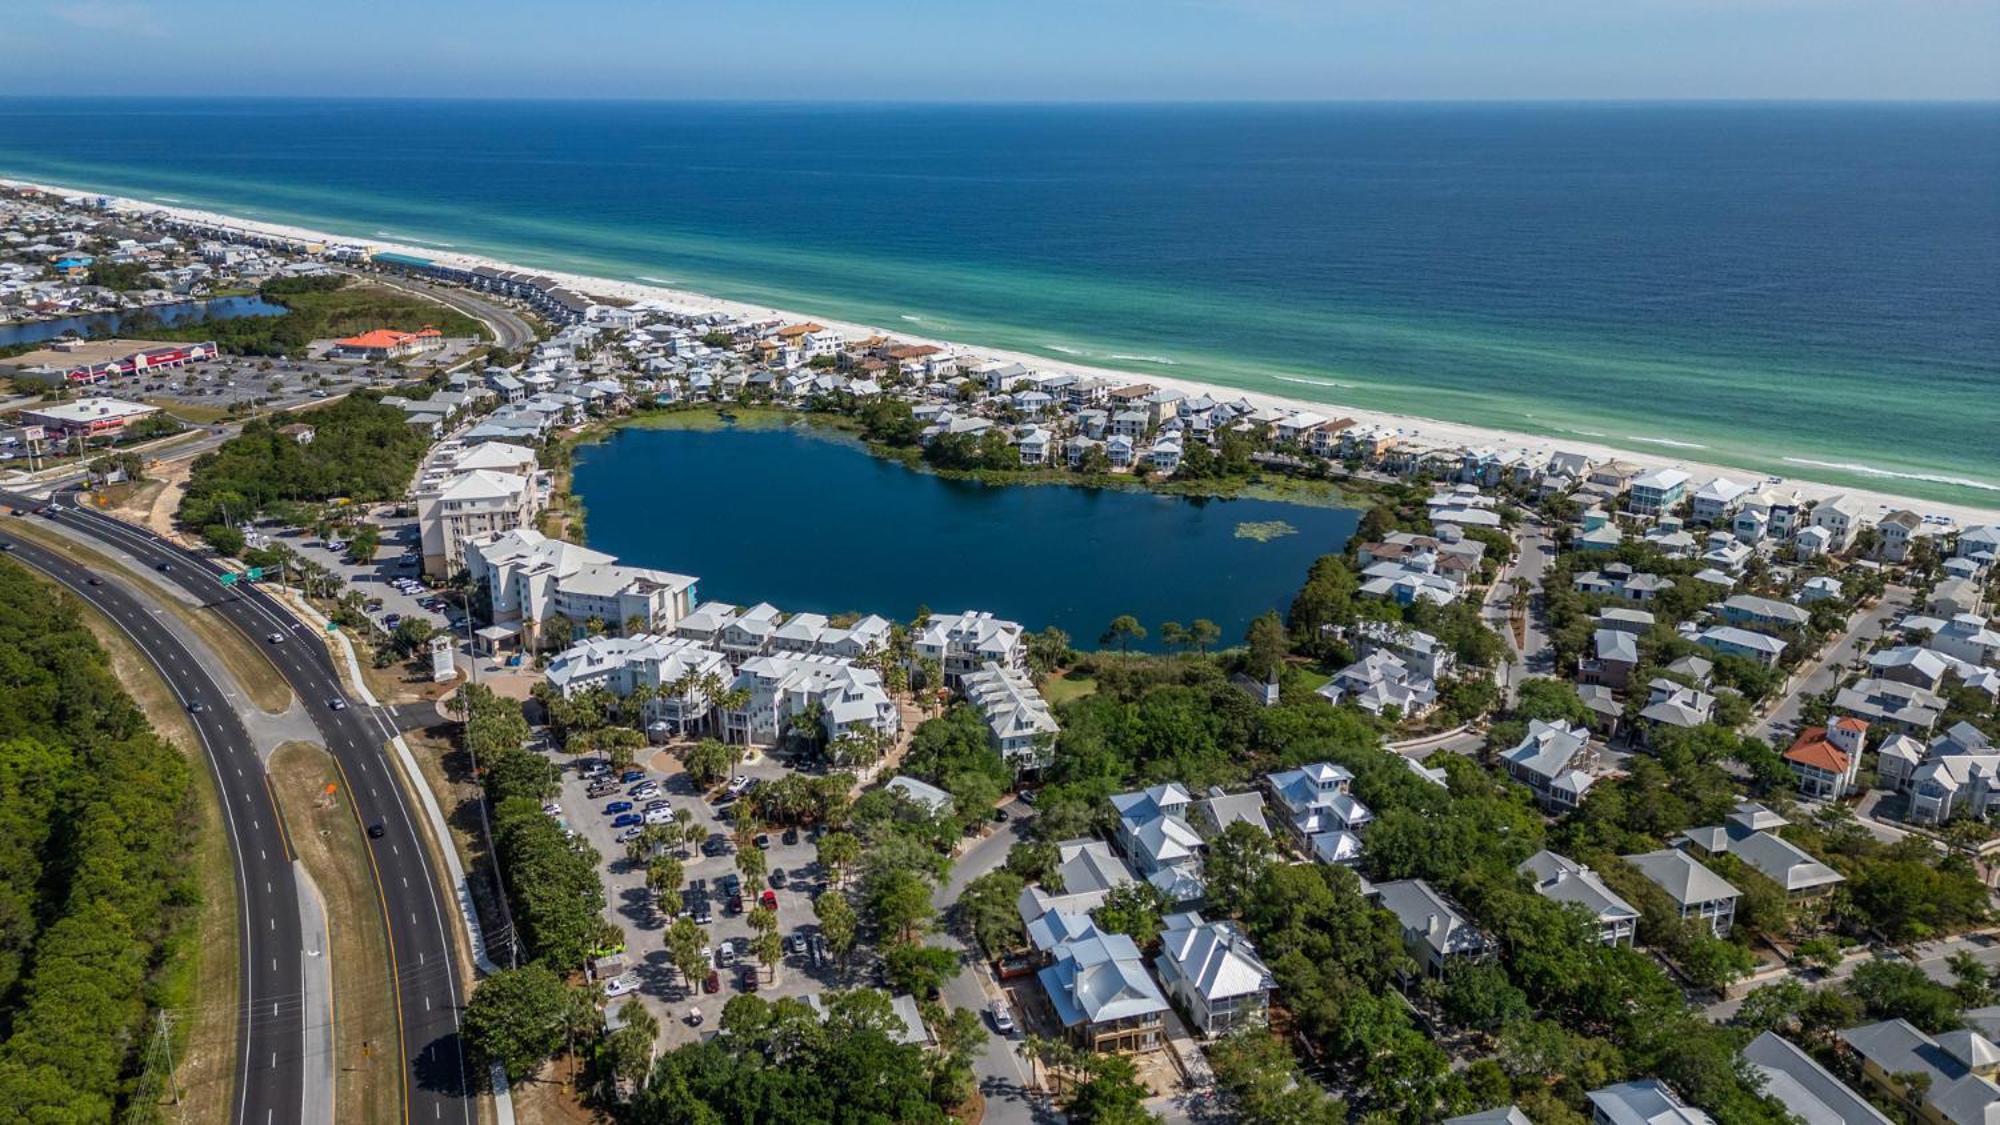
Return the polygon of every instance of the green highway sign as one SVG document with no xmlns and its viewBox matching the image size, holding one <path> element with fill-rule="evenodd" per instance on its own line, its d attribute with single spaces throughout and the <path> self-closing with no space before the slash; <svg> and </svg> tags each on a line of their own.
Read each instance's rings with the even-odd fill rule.
<svg viewBox="0 0 2000 1125">
<path fill-rule="evenodd" d="M 326 630 L 330 633 L 337 633 L 339 629 L 338 623 L 333 621 L 328 621 L 326 625 Z"/>
<path fill-rule="evenodd" d="M 239 578 L 238 574 L 234 572 L 223 572 L 218 577 L 220 584 L 224 586 L 232 586 L 236 584 Z"/>
<path fill-rule="evenodd" d="M 259 567 L 252 567 L 247 570 L 243 576 L 246 581 L 256 581 L 261 579 L 263 575 L 263 568 Z"/>
</svg>

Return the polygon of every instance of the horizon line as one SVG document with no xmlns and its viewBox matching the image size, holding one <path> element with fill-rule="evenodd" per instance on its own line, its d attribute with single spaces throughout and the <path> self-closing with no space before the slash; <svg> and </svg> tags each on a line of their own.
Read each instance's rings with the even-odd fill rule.
<svg viewBox="0 0 2000 1125">
<path fill-rule="evenodd" d="M 1956 97 L 1766 96 L 1613 97 L 1609 96 L 1437 97 L 1406 96 L 1354 97 L 1077 98 L 768 98 L 659 95 L 547 95 L 220 93 L 141 94 L 125 93 L 0 93 L 0 101 L 39 102 L 119 101 L 132 102 L 220 101 L 267 102 L 436 102 L 538 104 L 662 104 L 735 106 L 952 108 L 957 107 L 1198 107 L 1221 106 L 1318 107 L 1349 106 L 1844 106 L 2000 106 L 2000 94 Z"/>
</svg>

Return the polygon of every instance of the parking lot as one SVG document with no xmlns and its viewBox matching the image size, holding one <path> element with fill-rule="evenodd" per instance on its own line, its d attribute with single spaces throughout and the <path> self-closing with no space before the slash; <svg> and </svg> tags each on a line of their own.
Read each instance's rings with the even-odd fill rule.
<svg viewBox="0 0 2000 1125">
<path fill-rule="evenodd" d="M 737 874 L 734 843 L 712 856 L 700 845 L 681 855 L 686 871 L 685 887 L 707 887 L 710 921 L 703 926 L 716 953 L 724 942 L 735 942 L 741 951 L 733 965 L 719 967 L 718 993 L 691 992 L 665 951 L 664 934 L 673 917 L 656 908 L 653 893 L 646 888 L 644 864 L 630 862 L 605 807 L 613 801 L 632 801 L 635 813 L 644 810 L 648 800 L 625 795 L 633 785 L 623 785 L 613 794 L 592 799 L 581 770 L 566 762 L 560 795 L 561 819 L 603 856 L 608 920 L 625 934 L 627 959 L 641 996 L 663 1025 L 664 1050 L 688 1042 L 713 1029 L 725 1002 L 742 991 L 742 974 L 746 965 L 759 976 L 759 995 L 800 997 L 828 989 L 868 983 L 868 954 L 857 948 L 844 977 L 828 960 L 815 968 L 809 955 L 791 941 L 817 932 L 812 903 L 813 882 L 819 877 L 813 834 L 800 830 L 789 844 L 779 830 L 768 833 L 768 870 L 787 873 L 774 889 L 771 878 L 759 886 L 744 885 L 744 911 L 729 912 L 719 886 L 723 877 Z M 672 753 L 657 751 L 641 757 L 645 777 L 656 782 L 677 818 L 691 818 L 707 830 L 709 840 L 731 841 L 733 829 L 717 799 L 697 793 Z M 767 887 L 776 895 L 780 934 L 791 948 L 775 969 L 775 982 L 764 978 L 761 965 L 747 952 L 753 935 L 747 912 Z M 785 767 L 761 754 L 738 766 L 740 775 L 771 780 L 783 775 Z M 688 1012 L 698 1006 L 705 1017 L 701 1028 L 687 1022 Z"/>
<path fill-rule="evenodd" d="M 422 607 L 420 601 L 431 596 L 427 593 L 408 594 L 393 585 L 398 578 L 421 579 L 420 559 L 409 552 L 418 551 L 420 533 L 414 517 L 378 515 L 367 518 L 380 529 L 381 539 L 373 561 L 358 563 L 348 561 L 344 549 L 331 548 L 308 529 L 267 530 L 274 538 L 301 557 L 325 566 L 367 599 L 380 599 L 381 607 L 370 610 L 370 616 L 387 629 L 394 628 L 386 619 L 416 617 L 432 622 L 438 628 L 461 632 L 464 624 L 456 610 L 438 613 Z"/>
<path fill-rule="evenodd" d="M 372 385 L 375 376 L 388 374 L 343 364 L 253 357 L 228 356 L 179 368 L 113 379 L 99 390 L 115 397 L 148 401 L 171 412 L 176 405 L 200 407 L 209 410 L 225 410 L 238 405 L 290 406 Z"/>
</svg>

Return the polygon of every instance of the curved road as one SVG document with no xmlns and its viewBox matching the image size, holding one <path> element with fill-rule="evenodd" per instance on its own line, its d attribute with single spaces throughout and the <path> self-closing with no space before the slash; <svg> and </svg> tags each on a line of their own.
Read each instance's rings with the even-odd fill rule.
<svg viewBox="0 0 2000 1125">
<path fill-rule="evenodd" d="M 175 634 L 172 620 L 112 578 L 91 586 L 92 573 L 69 558 L 32 543 L 15 540 L 10 553 L 92 605 L 130 638 L 157 670 L 184 707 L 200 702 L 202 710 L 188 714 L 214 776 L 235 862 L 238 899 L 240 903 L 239 991 L 234 1119 L 237 1125 L 298 1121 L 303 1115 L 306 1036 L 302 999 L 306 990 L 299 897 L 289 850 L 256 746 L 221 687 Z"/>
<path fill-rule="evenodd" d="M 442 287 L 412 278 L 404 274 L 374 273 L 351 270 L 342 270 L 352 275 L 418 294 L 454 309 L 486 324 L 495 333 L 495 346 L 508 351 L 518 351 L 532 346 L 538 338 L 533 328 L 526 319 L 511 309 L 474 296 L 460 289 Z"/>
<path fill-rule="evenodd" d="M 404 1074 L 406 1120 L 419 1123 L 452 1122 L 469 1125 L 477 1120 L 472 1072 L 459 1033 L 462 1003 L 459 951 L 453 939 L 453 899 L 432 868 L 430 856 L 384 746 L 396 733 L 391 717 L 379 709 L 350 707 L 330 653 L 305 625 L 255 586 L 221 587 L 216 577 L 222 572 L 207 559 L 144 530 L 58 499 L 61 522 L 158 569 L 259 646 L 268 633 L 279 632 L 298 642 L 269 645 L 267 651 L 315 723 L 364 822 L 383 831 L 367 841 L 389 934 Z M 28 507 L 41 501 L 0 491 L 0 502 Z"/>
</svg>

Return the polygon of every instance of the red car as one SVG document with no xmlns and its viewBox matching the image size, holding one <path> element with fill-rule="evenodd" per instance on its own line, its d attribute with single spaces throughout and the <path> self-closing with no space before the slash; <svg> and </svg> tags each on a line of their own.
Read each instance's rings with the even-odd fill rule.
<svg viewBox="0 0 2000 1125">
<path fill-rule="evenodd" d="M 720 988 L 720 983 L 719 974 L 715 971 L 711 969 L 703 983 L 703 988 L 704 992 L 713 994 L 718 992 Z"/>
<path fill-rule="evenodd" d="M 759 899 L 761 905 L 774 910 L 777 908 L 777 896 L 773 890 L 767 889 L 761 892 Z"/>
</svg>

